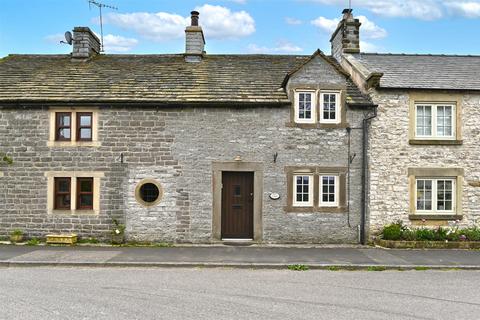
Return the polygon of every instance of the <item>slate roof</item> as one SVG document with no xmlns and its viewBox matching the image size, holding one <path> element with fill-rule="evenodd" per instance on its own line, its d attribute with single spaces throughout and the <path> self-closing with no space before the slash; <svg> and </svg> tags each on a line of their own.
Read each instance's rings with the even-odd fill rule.
<svg viewBox="0 0 480 320">
<path fill-rule="evenodd" d="M 87 62 L 72 62 L 69 55 L 10 55 L 0 60 L 0 102 L 45 102 L 49 103 L 112 102 L 181 104 L 188 103 L 218 104 L 223 103 L 289 103 L 288 97 L 282 87 L 282 82 L 288 73 L 306 61 L 310 56 L 274 55 L 207 55 L 201 63 L 186 63 L 182 54 L 173 55 L 104 55 L 98 56 Z M 347 96 L 348 102 L 352 104 L 371 104 L 370 100 L 361 94 L 357 87 L 349 81 Z"/>
<path fill-rule="evenodd" d="M 387 88 L 433 89 L 460 90 L 480 90 L 480 56 L 438 55 L 418 55 L 396 54 L 368 54 L 363 53 L 351 55 L 372 72 L 379 72 L 384 73 L 380 81 L 380 87 Z"/>
</svg>

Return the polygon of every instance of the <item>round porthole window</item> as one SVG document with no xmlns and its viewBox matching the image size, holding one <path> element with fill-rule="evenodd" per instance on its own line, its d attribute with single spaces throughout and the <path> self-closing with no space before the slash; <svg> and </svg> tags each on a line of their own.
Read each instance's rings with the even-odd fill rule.
<svg viewBox="0 0 480 320">
<path fill-rule="evenodd" d="M 135 192 L 135 196 L 137 201 L 144 206 L 149 207 L 157 205 L 160 202 L 163 195 L 163 191 L 161 185 L 157 181 L 149 179 L 145 179 L 138 183 Z"/>
</svg>

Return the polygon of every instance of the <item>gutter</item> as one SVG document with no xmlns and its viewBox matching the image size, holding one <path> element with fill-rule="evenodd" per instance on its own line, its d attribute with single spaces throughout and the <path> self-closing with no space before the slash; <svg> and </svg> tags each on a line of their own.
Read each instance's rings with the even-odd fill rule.
<svg viewBox="0 0 480 320">
<path fill-rule="evenodd" d="M 378 105 L 373 105 L 373 114 L 368 115 L 363 119 L 362 132 L 363 130 L 362 139 L 362 168 L 361 183 L 362 187 L 361 202 L 361 210 L 360 233 L 360 243 L 364 245 L 366 244 L 366 225 L 368 205 L 367 201 L 368 195 L 367 187 L 368 155 L 368 134 L 369 122 L 373 119 L 377 117 L 377 109 Z"/>
</svg>

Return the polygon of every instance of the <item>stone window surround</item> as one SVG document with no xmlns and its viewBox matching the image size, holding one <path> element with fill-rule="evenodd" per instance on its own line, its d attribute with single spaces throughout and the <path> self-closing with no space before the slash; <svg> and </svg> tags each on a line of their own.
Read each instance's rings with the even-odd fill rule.
<svg viewBox="0 0 480 320">
<path fill-rule="evenodd" d="M 157 180 L 150 178 L 145 178 L 147 179 L 143 179 L 137 183 L 135 190 L 135 198 L 138 203 L 142 206 L 146 208 L 150 208 L 155 206 L 159 204 L 162 200 L 164 195 L 164 190 L 161 184 Z M 157 199 L 153 202 L 150 203 L 143 200 L 140 195 L 140 189 L 143 185 L 149 183 L 153 184 L 157 187 L 159 191 L 159 195 Z"/>
<path fill-rule="evenodd" d="M 222 172 L 254 172 L 254 184 L 253 223 L 253 240 L 257 242 L 261 242 L 263 238 L 263 222 L 262 218 L 263 198 L 263 185 L 264 165 L 260 162 L 227 161 L 223 162 L 212 162 L 213 180 L 213 202 L 212 225 L 212 237 L 214 241 L 221 241 L 221 229 L 222 187 Z"/>
<path fill-rule="evenodd" d="M 52 107 L 48 109 L 49 115 L 49 139 L 46 146 L 53 147 L 98 147 L 102 145 L 98 140 L 98 117 L 99 109 L 96 107 L 58 107 Z M 55 137 L 56 135 L 56 112 L 66 112 L 71 113 L 71 141 L 56 141 Z M 92 113 L 92 141 L 77 141 L 76 134 L 77 136 L 77 120 L 76 113 Z"/>
<path fill-rule="evenodd" d="M 64 171 L 52 171 L 44 173 L 47 178 L 47 214 L 64 215 L 98 215 L 100 212 L 100 178 L 104 177 L 104 173 L 96 171 L 92 172 Z M 62 177 L 71 178 L 71 199 L 70 210 L 58 210 L 54 209 L 55 183 L 54 181 L 56 177 Z M 93 210 L 76 210 L 77 194 L 77 178 L 81 178 L 83 177 L 93 178 L 93 188 L 94 192 L 93 197 Z"/>
<path fill-rule="evenodd" d="M 460 220 L 463 218 L 462 211 L 462 202 L 464 173 L 464 169 L 458 168 L 408 168 L 409 190 L 409 213 L 409 220 L 443 220 L 447 221 L 452 220 Z M 454 214 L 440 213 L 416 213 L 416 178 L 446 178 L 455 179 L 455 183 L 456 187 L 455 192 L 455 205 Z"/>
<path fill-rule="evenodd" d="M 290 121 L 286 123 L 286 127 L 296 127 L 309 129 L 318 128 L 326 129 L 345 128 L 349 127 L 346 117 L 346 87 L 337 85 L 327 84 L 323 84 L 319 85 L 311 85 L 293 86 L 289 88 L 289 95 L 294 100 L 291 104 Z M 315 123 L 299 123 L 295 122 L 296 112 L 296 92 L 301 91 L 316 91 L 316 102 L 315 109 L 316 119 Z M 320 94 L 324 92 L 327 93 L 340 93 L 340 112 L 339 114 L 340 118 L 338 123 L 322 123 L 320 120 Z"/>
<path fill-rule="evenodd" d="M 4 173 L 2 172 L 0 172 L 0 178 L 4 177 Z"/>
<path fill-rule="evenodd" d="M 409 92 L 409 145 L 459 145 L 463 144 L 462 135 L 462 103 L 463 99 L 461 94 L 457 94 L 442 92 Z M 448 138 L 444 139 L 435 137 L 431 138 L 416 137 L 416 105 L 420 104 L 440 104 L 453 105 L 455 109 L 455 125 L 454 138 Z"/>
<path fill-rule="evenodd" d="M 287 203 L 283 210 L 287 213 L 343 213 L 347 211 L 346 177 L 348 168 L 344 167 L 333 167 L 311 166 L 286 166 L 285 170 L 287 178 Z M 293 176 L 302 174 L 314 176 L 313 183 L 313 206 L 307 207 L 301 207 L 293 206 L 294 185 Z M 327 175 L 338 176 L 338 205 L 334 207 L 332 206 L 320 206 L 320 176 L 325 176 Z"/>
</svg>

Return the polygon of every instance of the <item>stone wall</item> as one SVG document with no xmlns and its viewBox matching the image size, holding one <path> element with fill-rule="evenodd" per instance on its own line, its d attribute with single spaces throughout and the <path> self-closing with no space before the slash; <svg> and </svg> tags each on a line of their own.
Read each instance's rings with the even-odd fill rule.
<svg viewBox="0 0 480 320">
<path fill-rule="evenodd" d="M 286 198 L 286 175 L 283 167 L 296 165 L 347 166 L 348 135 L 345 129 L 305 129 L 286 127 L 290 111 L 289 107 L 267 108 L 244 108 L 231 106 L 222 108 L 139 108 L 107 107 L 99 109 L 99 135 L 100 147 L 47 147 L 49 120 L 47 108 L 2 108 L 0 112 L 0 144 L 14 159 L 14 165 L 0 167 L 6 176 L 1 179 L 0 236 L 6 236 L 15 228 L 26 230 L 29 236 L 41 236 L 54 232 L 76 232 L 83 236 L 107 237 L 112 225 L 112 217 L 126 222 L 128 235 L 131 239 L 188 242 L 211 242 L 212 220 L 212 161 L 232 161 L 238 154 L 246 161 L 263 162 L 265 170 L 263 216 L 264 242 L 356 242 L 359 217 L 361 139 L 359 130 L 352 130 L 352 151 L 356 156 L 352 164 L 351 209 L 351 228 L 347 224 L 347 213 L 327 213 L 301 214 L 284 212 Z M 100 171 L 106 174 L 101 180 L 100 215 L 92 216 L 47 214 L 47 180 L 44 174 L 48 171 Z M 162 184 L 165 194 L 159 205 L 152 208 L 144 208 L 137 203 L 134 196 L 135 185 L 144 178 L 154 178 Z M 348 116 L 352 126 L 357 125 L 362 113 L 349 111 Z M 276 201 L 269 199 L 269 192 L 278 192 L 282 198 Z M 277 163 L 273 161 L 274 153 L 278 153 Z M 119 162 L 123 153 L 124 163 Z"/>
<path fill-rule="evenodd" d="M 378 118 L 373 120 L 370 132 L 369 162 L 370 178 L 370 203 L 369 208 L 370 214 L 371 232 L 376 233 L 386 224 L 399 220 L 408 225 L 412 224 L 408 217 L 409 213 L 409 188 L 407 172 L 408 168 L 463 168 L 465 172 L 463 186 L 463 219 L 460 223 L 461 226 L 472 226 L 480 221 L 480 188 L 476 186 L 480 178 L 480 172 L 478 156 L 480 151 L 478 122 L 480 121 L 480 94 L 463 94 L 462 115 L 463 144 L 450 146 L 428 145 L 409 145 L 409 104 L 410 94 L 406 91 L 385 90 L 377 91 L 371 91 L 374 102 L 378 104 Z M 451 222 L 440 222 L 435 224 L 454 224 Z"/>
</svg>

